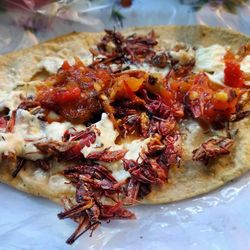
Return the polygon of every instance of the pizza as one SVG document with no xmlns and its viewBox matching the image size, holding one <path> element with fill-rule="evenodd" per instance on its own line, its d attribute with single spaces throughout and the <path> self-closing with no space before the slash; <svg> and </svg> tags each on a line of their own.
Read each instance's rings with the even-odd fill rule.
<svg viewBox="0 0 250 250">
<path fill-rule="evenodd" d="M 0 181 L 28 193 L 47 198 L 64 206 L 64 211 L 58 214 L 59 219 L 71 218 L 78 224 L 76 231 L 68 238 L 67 243 L 71 244 L 86 231 L 93 232 L 100 224 L 102 220 L 121 219 L 132 219 L 136 216 L 127 208 L 132 205 L 166 203 L 188 198 L 211 191 L 240 176 L 249 170 L 250 136 L 248 129 L 250 125 L 249 113 L 250 59 L 250 37 L 224 29 L 201 26 L 170 26 L 133 28 L 120 32 L 108 30 L 102 33 L 74 33 L 45 42 L 31 48 L 0 56 Z"/>
</svg>

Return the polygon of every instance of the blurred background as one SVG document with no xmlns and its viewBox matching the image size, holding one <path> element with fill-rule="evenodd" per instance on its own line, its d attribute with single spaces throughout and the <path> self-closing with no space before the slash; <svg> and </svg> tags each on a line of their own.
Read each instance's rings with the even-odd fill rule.
<svg viewBox="0 0 250 250">
<path fill-rule="evenodd" d="M 180 25 L 203 24 L 213 26 L 221 26 L 248 34 L 250 34 L 250 2 L 246 0 L 143 0 L 61 0 L 57 1 L 47 0 L 0 0 L 0 53 L 4 53 L 33 45 L 41 41 L 73 31 L 101 31 L 105 28 L 115 29 L 125 28 L 131 26 L 159 25 L 174 24 Z"/>
</svg>

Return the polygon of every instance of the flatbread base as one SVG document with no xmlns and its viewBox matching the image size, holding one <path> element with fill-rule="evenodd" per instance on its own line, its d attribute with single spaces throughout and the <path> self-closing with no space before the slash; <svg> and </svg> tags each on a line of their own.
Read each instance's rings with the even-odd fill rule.
<svg viewBox="0 0 250 250">
<path fill-rule="evenodd" d="M 194 148 L 200 145 L 206 138 L 201 129 L 199 130 L 190 132 L 186 131 L 186 139 L 183 146 L 183 165 L 179 168 L 174 168 L 170 170 L 170 177 L 168 183 L 160 187 L 154 187 L 154 190 L 141 202 L 147 204 L 155 204 L 166 203 L 184 199 L 209 192 L 242 175 L 250 169 L 250 133 L 247 132 L 250 125 L 250 119 L 247 118 L 235 125 L 239 132 L 236 137 L 233 152 L 228 156 L 219 158 L 213 165 L 207 166 L 191 161 L 191 153 Z M 70 56 L 78 56 L 82 51 L 87 49 L 98 42 L 104 33 L 73 33 L 68 35 L 51 40 L 28 49 L 23 50 L 4 55 L 0 57 L 0 87 L 5 88 L 12 89 L 18 82 L 23 81 L 27 82 L 32 80 L 37 71 L 36 65 L 46 56 L 59 56 L 65 59 Z M 12 178 L 11 173 L 14 169 L 14 165 L 6 162 L 1 163 L 0 170 L 0 181 L 16 188 L 24 192 L 44 197 L 59 203 L 62 197 L 70 197 L 74 196 L 74 187 L 66 183 L 67 182 L 61 174 L 63 168 L 62 164 L 55 161 L 51 170 L 46 173 L 34 167 L 32 163 L 28 162 L 20 172 L 16 178 Z M 132 28 L 124 31 L 124 33 L 146 33 L 153 29 L 160 37 L 160 42 L 159 46 L 167 48 L 171 42 L 184 42 L 195 46 L 199 45 L 208 46 L 215 43 L 223 45 L 229 45 L 233 50 L 237 50 L 240 46 L 250 42 L 250 38 L 242 34 L 219 28 L 213 28 L 202 26 L 159 26 L 155 27 L 150 27 Z"/>
</svg>

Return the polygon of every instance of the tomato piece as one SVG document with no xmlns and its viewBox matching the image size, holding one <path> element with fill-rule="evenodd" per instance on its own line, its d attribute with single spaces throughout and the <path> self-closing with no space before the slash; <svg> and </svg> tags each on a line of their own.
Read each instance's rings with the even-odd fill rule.
<svg viewBox="0 0 250 250">
<path fill-rule="evenodd" d="M 65 60 L 62 65 L 61 68 L 66 71 L 70 69 L 70 65 L 69 65 L 68 61 Z"/>
<path fill-rule="evenodd" d="M 96 73 L 96 75 L 102 82 L 104 88 L 109 86 L 111 81 L 111 78 L 109 73 L 105 70 L 99 69 Z"/>
<path fill-rule="evenodd" d="M 119 77 L 118 76 L 118 81 L 119 81 L 123 82 L 120 84 L 125 84 L 129 87 L 131 91 L 135 92 L 139 90 L 142 87 L 144 80 L 143 78 L 139 78 L 131 77 L 127 75 L 123 75 Z"/>
<path fill-rule="evenodd" d="M 147 82 L 145 84 L 146 89 L 152 93 L 155 94 L 160 95 L 163 99 L 165 103 L 169 103 L 169 104 L 176 100 L 174 100 L 174 96 L 173 92 L 169 90 L 164 86 L 164 81 L 163 83 L 162 79 L 158 79 L 156 83 L 155 84 L 151 84 Z"/>
<path fill-rule="evenodd" d="M 193 116 L 201 121 L 204 121 L 208 123 L 213 124 L 217 122 L 221 119 L 227 119 L 236 111 L 236 107 L 239 96 L 239 92 L 237 89 L 233 89 L 229 87 L 219 88 L 214 88 L 213 84 L 209 80 L 207 76 L 203 74 L 199 74 L 193 79 L 193 83 L 190 89 L 187 93 L 189 107 L 193 114 Z"/>
<path fill-rule="evenodd" d="M 235 56 L 233 52 L 229 50 L 228 50 L 224 57 L 224 61 L 226 62 L 227 61 L 235 61 Z"/>
<path fill-rule="evenodd" d="M 138 79 L 133 77 L 130 77 L 126 79 L 125 80 L 126 83 L 132 91 L 135 92 L 137 91 L 142 87 L 144 79 L 140 79 L 142 78 Z"/>
<path fill-rule="evenodd" d="M 236 88 L 239 88 L 244 86 L 244 77 L 243 73 L 240 68 L 240 64 L 234 61 L 226 61 L 225 64 L 226 66 L 224 70 L 225 78 L 224 83 L 225 81 L 225 85 Z"/>
<path fill-rule="evenodd" d="M 54 93 L 54 101 L 59 104 L 63 104 L 68 103 L 75 101 L 80 98 L 81 94 L 81 91 L 79 87 L 74 87 L 64 90 L 60 90 Z"/>
<path fill-rule="evenodd" d="M 109 72 L 103 69 L 94 69 L 87 67 L 77 58 L 75 58 L 75 64 L 71 65 L 65 60 L 61 68 L 57 73 L 57 74 L 49 78 L 45 81 L 44 85 L 37 87 L 37 96 L 36 100 L 40 102 L 41 106 L 48 111 L 53 111 L 61 117 L 74 123 L 85 123 L 92 119 L 96 114 L 100 113 L 102 109 L 100 101 L 98 97 L 100 93 L 109 87 L 113 79 Z"/>
<path fill-rule="evenodd" d="M 175 92 L 175 97 L 176 97 L 178 101 L 182 101 L 187 92 L 189 91 L 192 86 L 192 83 L 190 81 L 177 80 L 173 81 L 170 85 L 170 89 L 174 94 Z"/>
</svg>

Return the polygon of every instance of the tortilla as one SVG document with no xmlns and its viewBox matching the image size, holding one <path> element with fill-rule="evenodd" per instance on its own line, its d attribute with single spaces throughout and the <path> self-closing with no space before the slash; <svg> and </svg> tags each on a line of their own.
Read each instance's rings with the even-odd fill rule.
<svg viewBox="0 0 250 250">
<path fill-rule="evenodd" d="M 161 187 L 155 187 L 153 191 L 141 203 L 154 204 L 171 202 L 188 198 L 209 192 L 242 175 L 250 169 L 250 135 L 247 131 L 250 124 L 250 119 L 246 118 L 235 125 L 239 130 L 235 142 L 234 148 L 230 155 L 220 158 L 211 166 L 207 167 L 201 164 L 192 161 L 192 151 L 209 137 L 203 133 L 202 129 L 193 123 L 188 124 L 192 129 L 183 131 L 186 135 L 183 144 L 183 165 L 179 168 L 174 168 L 170 170 L 169 176 L 169 181 Z M 29 82 L 37 78 L 37 64 L 46 56 L 59 56 L 63 58 L 70 56 L 78 56 L 82 51 L 87 49 L 98 42 L 104 33 L 72 33 L 46 42 L 27 49 L 7 54 L 0 57 L 0 88 L 7 88 L 10 90 L 14 88 L 19 81 Z M 74 196 L 74 189 L 70 184 L 65 184 L 65 180 L 60 173 L 63 167 L 60 162 L 54 161 L 50 172 L 44 172 L 34 167 L 31 162 L 28 162 L 16 178 L 12 178 L 11 173 L 15 167 L 7 162 L 3 162 L 0 167 L 0 181 L 16 188 L 22 191 L 35 195 L 44 197 L 59 203 L 62 196 Z M 250 43 L 250 38 L 242 34 L 219 28 L 213 28 L 202 26 L 159 26 L 157 27 L 145 27 L 131 28 L 123 31 L 124 34 L 139 33 L 145 34 L 153 29 L 159 37 L 159 46 L 168 48 L 169 41 L 176 42 L 182 42 L 196 46 L 200 45 L 207 46 L 214 44 L 229 45 L 233 50 L 237 50 L 240 46 L 245 44 Z"/>
</svg>

